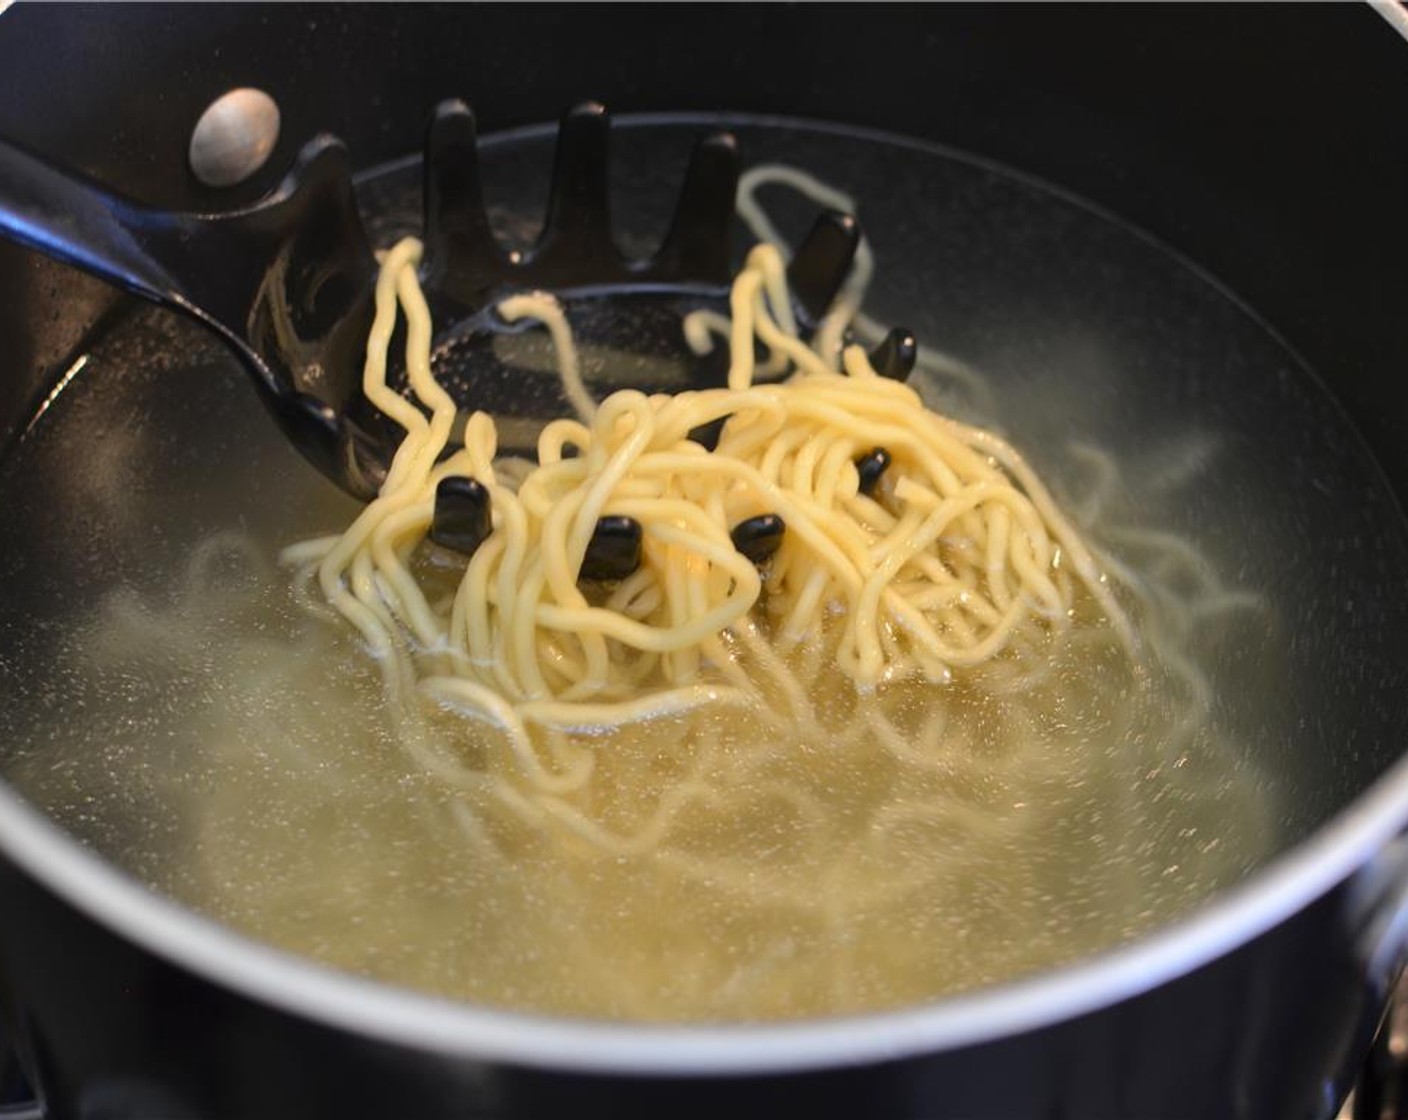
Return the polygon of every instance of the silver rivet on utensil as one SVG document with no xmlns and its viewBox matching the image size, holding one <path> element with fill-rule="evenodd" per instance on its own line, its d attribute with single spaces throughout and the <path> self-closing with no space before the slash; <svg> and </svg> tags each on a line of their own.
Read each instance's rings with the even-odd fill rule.
<svg viewBox="0 0 1408 1120">
<path fill-rule="evenodd" d="M 244 181 L 260 169 L 272 153 L 279 135 L 280 117 L 278 106 L 266 92 L 252 88 L 238 88 L 224 94 L 209 105 L 196 123 L 190 142 L 189 159 L 192 171 L 201 182 L 212 187 L 229 187 Z"/>
</svg>

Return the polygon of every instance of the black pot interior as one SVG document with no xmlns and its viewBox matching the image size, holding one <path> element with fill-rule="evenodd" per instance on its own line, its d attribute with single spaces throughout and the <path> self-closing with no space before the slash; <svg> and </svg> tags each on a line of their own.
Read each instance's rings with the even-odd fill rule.
<svg viewBox="0 0 1408 1120">
<path fill-rule="evenodd" d="M 53 8 L 24 5 L 0 17 L 0 68 L 10 90 L 0 104 L 0 133 L 93 173 L 148 203 L 192 209 L 244 201 L 272 185 L 302 140 L 325 128 L 345 137 L 359 167 L 373 166 L 415 150 L 431 105 L 445 96 L 469 99 L 485 132 L 553 118 L 568 104 L 593 96 L 620 113 L 673 110 L 788 115 L 898 133 L 966 152 L 1048 182 L 1118 216 L 1116 224 L 1080 205 L 1068 208 L 1060 236 L 1079 239 L 1064 275 L 1042 273 L 1061 241 L 1028 238 L 1032 258 L 998 267 L 1011 307 L 969 288 L 972 305 L 935 323 L 969 359 L 1038 369 L 1063 342 L 1053 323 L 1034 331 L 1028 348 L 994 344 L 1020 315 L 1020 277 L 1034 277 L 1054 324 L 1061 285 L 1115 266 L 1129 272 L 1128 300 L 1106 308 L 1111 338 L 1127 327 L 1134 349 L 1169 354 L 1215 381 L 1250 365 L 1287 391 L 1241 397 L 1218 422 L 1285 448 L 1283 463 L 1248 463 L 1263 488 L 1299 487 L 1325 509 L 1314 540 L 1300 540 L 1296 522 L 1232 503 L 1187 506 L 1178 517 L 1239 519 L 1279 551 L 1318 548 L 1312 579 L 1349 586 L 1300 616 L 1286 611 L 1274 641 L 1287 648 L 1293 687 L 1317 689 L 1317 666 L 1334 663 L 1315 725 L 1280 729 L 1255 749 L 1284 771 L 1283 829 L 1292 840 L 1345 804 L 1399 755 L 1405 659 L 1393 620 L 1408 622 L 1400 514 L 1336 412 L 1303 371 L 1308 366 L 1349 414 L 1397 495 L 1408 493 L 1408 420 L 1399 373 L 1408 368 L 1408 333 L 1400 328 L 1408 277 L 1408 45 L 1368 6 L 1119 8 L 973 7 L 548 8 L 529 15 L 512 7 Z M 0 243 L 0 433 L 17 435 L 68 360 L 117 308 L 108 289 Z M 279 149 L 255 182 L 218 195 L 194 181 L 184 161 L 191 124 L 212 98 L 238 84 L 270 90 L 285 114 Z M 1027 206 L 1020 181 L 997 176 L 1011 197 L 993 222 L 1051 222 L 1053 212 Z M 938 211 L 949 219 L 955 252 L 984 213 L 965 214 L 960 175 Z M 1165 251 L 1131 235 L 1103 244 L 1121 222 L 1146 231 L 1207 275 L 1169 267 Z M 1157 413 L 1164 389 L 1154 368 L 1139 408 Z M 1232 542 L 1220 561 L 1235 571 L 1241 554 Z M 1229 662 L 1253 655 L 1231 647 Z"/>
</svg>

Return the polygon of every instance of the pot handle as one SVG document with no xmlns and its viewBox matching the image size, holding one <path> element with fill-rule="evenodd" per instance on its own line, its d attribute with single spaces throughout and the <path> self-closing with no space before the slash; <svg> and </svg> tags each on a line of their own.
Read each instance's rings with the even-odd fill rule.
<svg viewBox="0 0 1408 1120">
<path fill-rule="evenodd" d="M 1384 998 L 1391 991 L 1408 960 L 1408 832 L 1392 839 L 1358 874 L 1350 887 L 1348 902 L 1354 936 L 1355 957 L 1374 992 Z"/>
</svg>

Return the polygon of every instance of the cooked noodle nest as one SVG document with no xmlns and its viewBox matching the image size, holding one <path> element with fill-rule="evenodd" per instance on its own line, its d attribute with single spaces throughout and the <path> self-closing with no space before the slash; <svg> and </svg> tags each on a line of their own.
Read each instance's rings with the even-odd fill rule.
<svg viewBox="0 0 1408 1120">
<path fill-rule="evenodd" d="M 816 193 L 817 182 L 790 169 L 757 169 L 741 184 L 739 213 L 766 241 L 746 258 L 724 313 L 693 313 L 680 326 L 690 349 L 727 348 L 727 387 L 657 397 L 626 390 L 595 400 L 564 309 L 542 292 L 505 299 L 497 313 L 547 336 L 571 415 L 545 428 L 535 463 L 499 456 L 493 416 L 460 417 L 431 368 L 433 325 L 416 277 L 421 245 L 404 240 L 383 253 L 364 389 L 406 432 L 381 493 L 338 533 L 285 548 L 283 569 L 267 564 L 268 536 L 213 534 L 159 597 L 117 591 L 74 648 L 100 683 L 158 670 L 152 707 L 179 702 L 170 749 L 136 774 L 164 791 L 161 811 L 184 821 L 179 857 L 158 866 L 162 889 L 273 944 L 370 976 L 499 1007 L 638 1020 L 748 1020 L 855 1012 L 916 1002 L 1057 963 L 1149 930 L 1238 876 L 1265 851 L 1275 823 L 1261 778 L 1219 719 L 1207 652 L 1264 601 L 1224 583 L 1197 545 L 1118 505 L 1138 450 L 1042 448 L 1039 461 L 1060 472 L 1064 508 L 1006 439 L 931 408 L 936 377 L 971 401 L 997 397 L 997 383 L 924 346 L 912 386 L 877 376 L 864 351 L 885 332 L 859 310 L 873 259 L 864 245 L 856 273 L 816 332 L 804 340 L 790 311 L 784 257 L 748 193 L 769 182 Z M 438 483 L 470 476 L 489 489 L 493 531 L 467 556 L 430 542 Z M 640 568 L 615 583 L 577 578 L 598 520 L 633 517 L 643 530 Z M 734 547 L 735 526 L 767 513 L 786 524 L 779 550 L 759 566 Z M 151 752 L 158 739 L 94 706 L 91 732 Z M 405 320 L 407 394 L 387 385 L 391 339 Z M 863 489 L 857 460 L 883 447 L 890 460 L 873 489 Z M 86 763 L 73 771 L 81 813 L 102 776 Z M 726 417 L 714 451 L 689 433 Z M 1022 401 L 984 412 L 1020 423 Z"/>
<path fill-rule="evenodd" d="M 517 295 L 497 305 L 503 319 L 536 321 L 551 337 L 564 397 L 576 413 L 543 429 L 536 463 L 498 457 L 494 418 L 472 413 L 459 448 L 446 452 L 457 408 L 430 370 L 432 324 L 416 275 L 422 245 L 407 238 L 383 253 L 364 391 L 407 430 L 381 492 L 342 534 L 292 546 L 283 558 L 301 570 L 307 606 L 350 621 L 379 665 L 396 740 L 412 766 L 448 795 L 448 816 L 477 868 L 556 897 L 551 913 L 585 918 L 644 890 L 677 899 L 681 922 L 708 898 L 772 938 L 770 945 L 812 945 L 796 961 L 769 958 L 729 974 L 706 936 L 632 960 L 632 984 L 602 962 L 600 942 L 551 933 L 547 914 L 522 918 L 559 957 L 585 1007 L 605 1001 L 627 1017 L 705 1013 L 708 1007 L 861 1007 L 933 970 L 929 952 L 906 933 L 891 940 L 883 983 L 847 947 L 883 912 L 921 924 L 970 911 L 975 888 L 994 892 L 970 919 L 1041 889 L 1026 856 L 1081 789 L 1102 790 L 1110 820 L 1137 820 L 1144 777 L 1198 788 L 1208 777 L 1184 758 L 1224 756 L 1209 731 L 1210 685 L 1154 605 L 1161 587 L 1093 549 L 1020 454 L 995 432 L 934 412 L 910 385 L 878 376 L 860 345 L 841 345 L 847 323 L 863 338 L 879 329 L 858 313 L 870 256 L 810 342 L 803 342 L 790 308 L 783 251 L 767 241 L 751 250 L 731 289 L 728 316 L 698 311 L 681 324 L 689 347 L 728 346 L 728 387 L 650 396 L 628 388 L 594 400 L 563 307 L 545 293 Z M 455 474 L 479 480 L 491 496 L 492 531 L 467 558 L 429 542 L 439 481 Z M 579 571 L 600 517 L 633 517 L 642 529 L 641 565 L 618 582 L 581 581 Z M 1185 544 L 1155 534 L 1136 540 L 1159 564 L 1194 571 L 1204 623 L 1257 604 L 1222 587 Z M 778 551 L 759 566 L 734 547 L 732 528 L 763 513 L 781 517 L 786 529 Z M 410 401 L 387 385 L 388 345 L 403 314 Z M 882 447 L 890 460 L 873 489 L 862 488 L 857 460 Z M 690 433 L 724 419 L 712 452 Z M 1138 898 L 1133 861 L 1114 874 Z M 827 978 L 813 997 L 809 958 Z M 945 358 L 921 350 L 921 364 L 946 368 Z M 1093 452 L 1098 484 L 1112 468 Z M 569 996 L 534 996 L 545 1007 Z"/>
<path fill-rule="evenodd" d="M 758 692 L 726 646 L 725 635 L 751 613 L 762 613 L 778 649 L 834 633 L 830 655 L 860 689 L 914 676 L 941 685 L 955 669 L 987 664 L 1036 632 L 1069 626 L 1081 590 L 1133 655 L 1134 632 L 1090 551 L 1022 458 L 1001 438 L 927 410 L 915 389 L 877 374 L 858 345 L 843 349 L 837 369 L 796 336 L 780 252 L 769 244 L 754 248 L 732 288 L 729 387 L 650 396 L 626 388 L 594 403 L 583 385 L 567 319 L 550 295 L 518 296 L 499 305 L 505 318 L 537 318 L 554 336 L 566 395 L 583 415 L 546 426 L 536 467 L 502 470 L 491 416 L 475 412 L 465 425 L 464 446 L 444 458 L 456 406 L 429 370 L 431 322 L 415 273 L 422 246 L 407 238 L 383 256 L 365 377 L 366 395 L 407 430 L 380 494 L 342 536 L 289 550 L 292 561 L 316 561 L 322 593 L 384 659 L 414 650 L 442 654 L 449 674 L 420 675 L 426 693 L 469 706 L 521 739 L 526 723 L 598 729 Z M 433 602 L 411 569 L 431 527 L 437 483 L 456 473 L 478 479 L 492 494 L 493 532 L 467 561 L 451 603 Z M 616 587 L 583 588 L 577 576 L 599 517 L 631 516 L 643 527 L 643 563 Z M 762 572 L 732 544 L 730 528 L 760 513 L 777 514 L 787 526 L 782 546 Z M 407 363 L 411 388 L 428 415 L 386 385 L 386 350 L 399 306 L 408 321 Z M 892 456 L 877 489 L 863 493 L 855 460 L 876 447 Z M 756 384 L 755 342 L 792 372 L 783 380 Z M 715 451 L 689 438 L 694 430 L 725 419 Z"/>
</svg>

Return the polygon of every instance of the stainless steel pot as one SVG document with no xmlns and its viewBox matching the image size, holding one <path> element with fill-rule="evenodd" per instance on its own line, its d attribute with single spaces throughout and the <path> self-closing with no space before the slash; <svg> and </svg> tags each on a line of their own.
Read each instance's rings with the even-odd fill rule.
<svg viewBox="0 0 1408 1120">
<path fill-rule="evenodd" d="M 546 118 L 586 94 L 621 109 L 726 107 L 842 120 L 945 141 L 1058 182 L 1151 230 L 1236 290 L 1325 376 L 1366 437 L 1399 495 L 1408 494 L 1407 334 L 1399 325 L 1408 285 L 1408 52 L 1401 9 L 1335 8 L 1044 9 L 972 8 L 578 9 L 202 8 L 20 8 L 0 15 L 0 132 L 100 174 L 150 203 L 195 206 L 212 197 L 184 168 L 191 125 L 217 93 L 246 84 L 273 91 L 285 114 L 282 147 L 325 126 L 344 134 L 363 163 L 411 148 L 429 104 L 452 93 L 473 99 L 487 128 Z M 381 987 L 283 957 L 163 901 L 96 859 L 0 786 L 0 1001 L 47 1117 L 521 1116 L 774 1114 L 927 1117 L 1323 1117 L 1331 1114 L 1363 1050 L 1408 942 L 1408 767 L 1399 735 L 1380 729 L 1336 760 L 1301 759 L 1305 838 L 1240 887 L 1155 936 L 1071 968 L 914 1010 L 827 1022 L 751 1028 L 626 1028 L 499 1014 Z M 92 283 L 0 245 L 0 431 L 12 433 L 115 297 Z M 281 149 L 246 191 L 258 192 L 289 153 Z M 1384 678 L 1407 688 L 1402 666 Z"/>
</svg>

